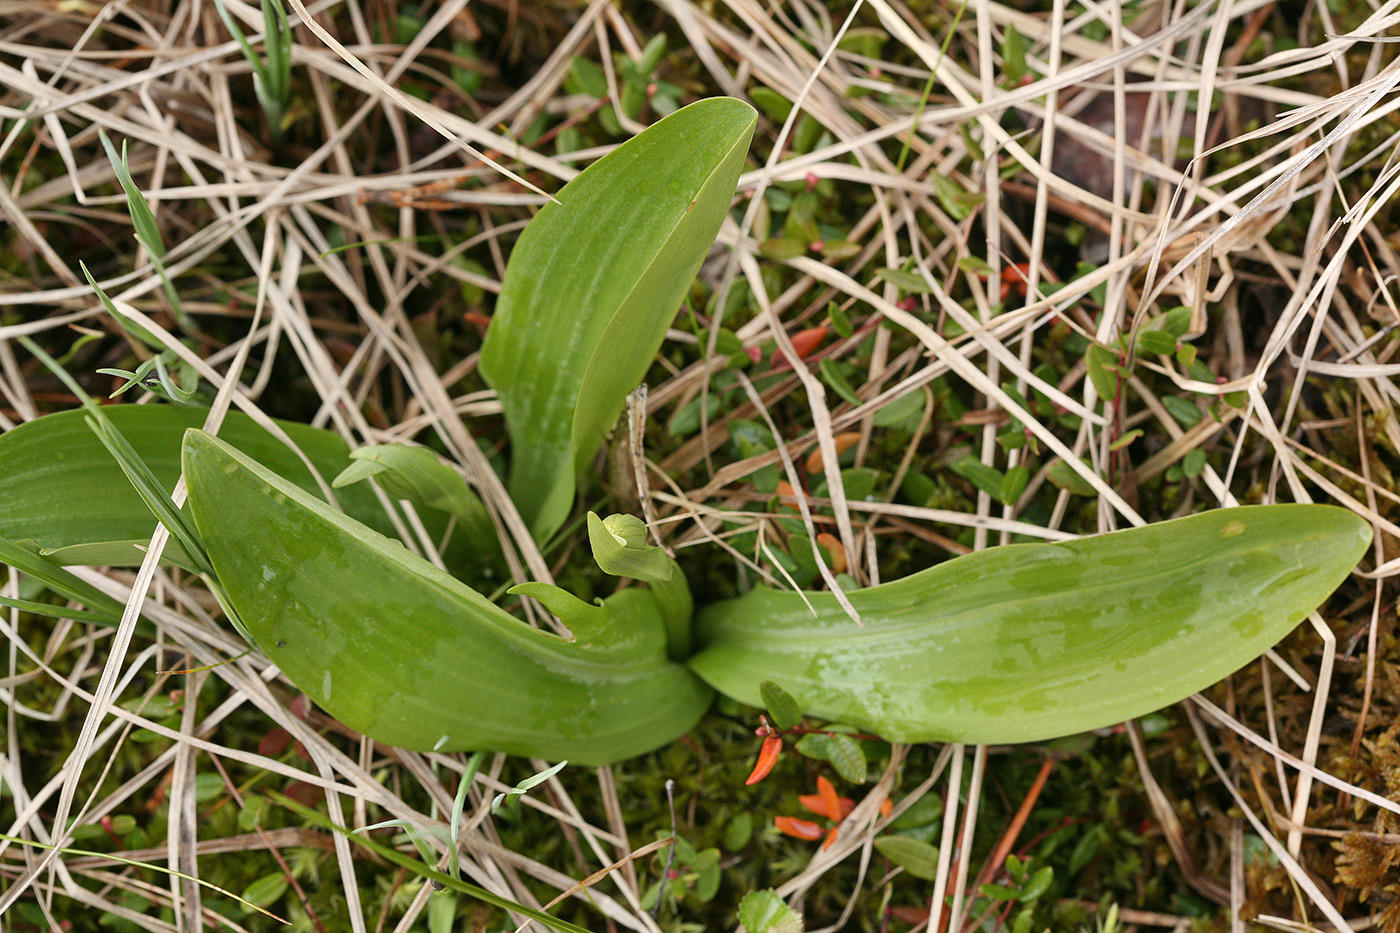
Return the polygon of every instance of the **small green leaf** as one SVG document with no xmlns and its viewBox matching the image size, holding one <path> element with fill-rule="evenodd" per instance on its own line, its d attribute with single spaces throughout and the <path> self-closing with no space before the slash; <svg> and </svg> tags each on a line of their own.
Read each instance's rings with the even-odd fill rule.
<svg viewBox="0 0 1400 933">
<path fill-rule="evenodd" d="M 955 221 L 967 220 L 985 201 L 985 196 L 980 193 L 969 192 L 947 177 L 935 172 L 928 176 L 940 205 Z"/>
<path fill-rule="evenodd" d="M 996 497 L 1004 504 L 1013 506 L 1028 484 L 1030 473 L 1028 468 L 1021 465 L 1008 468 L 1002 480 L 1000 492 Z"/>
<path fill-rule="evenodd" d="M 1098 494 L 1096 488 L 1076 470 L 1063 460 L 1056 460 L 1047 471 L 1047 479 L 1056 486 L 1077 495 L 1086 496 L 1094 496 Z"/>
<path fill-rule="evenodd" d="M 1143 429 L 1132 429 L 1111 443 L 1108 448 L 1109 451 L 1116 451 L 1124 448 L 1130 445 L 1144 434 Z"/>
<path fill-rule="evenodd" d="M 736 852 L 746 847 L 752 838 L 754 825 L 753 816 L 749 811 L 740 811 L 732 817 L 725 827 L 722 837 L 722 844 L 725 849 L 731 852 Z"/>
<path fill-rule="evenodd" d="M 601 66 L 586 56 L 575 56 L 571 62 L 569 76 L 574 92 L 600 99 L 609 96 L 607 78 Z"/>
<path fill-rule="evenodd" d="M 830 747 L 830 741 L 828 735 L 813 733 L 803 736 L 793 747 L 798 753 L 813 760 L 829 761 Z"/>
<path fill-rule="evenodd" d="M 828 307 L 828 317 L 836 334 L 843 339 L 849 339 L 853 334 L 853 329 L 848 316 L 835 302 L 829 302 Z M 829 243 L 826 255 L 831 256 L 830 244 Z"/>
<path fill-rule="evenodd" d="M 1185 476 L 1189 478 L 1194 478 L 1202 475 L 1207 459 L 1206 452 L 1200 448 L 1195 448 L 1187 452 L 1182 461 L 1182 469 Z"/>
<path fill-rule="evenodd" d="M 774 725 L 780 729 L 791 729 L 799 725 L 802 717 L 800 706 L 795 699 L 775 683 L 768 681 L 760 682 L 759 688 L 764 707 L 768 712 Z"/>
<path fill-rule="evenodd" d="M 1179 396 L 1171 396 L 1163 395 L 1160 400 L 1164 408 L 1166 408 L 1169 414 L 1184 427 L 1192 427 L 1200 421 L 1202 417 L 1200 409 L 1192 402 Z"/>
<path fill-rule="evenodd" d="M 802 916 L 791 908 L 775 891 L 768 889 L 746 893 L 740 901 L 738 918 L 746 933 L 802 933 L 803 925 Z"/>
<path fill-rule="evenodd" d="M 1025 40 L 1012 24 L 1007 24 L 1005 34 L 1001 49 L 1002 59 L 1002 73 L 1007 80 L 1014 84 L 1019 82 L 1028 72 L 1026 57 L 1027 51 Z"/>
<path fill-rule="evenodd" d="M 1191 308 L 1184 306 L 1178 306 L 1168 310 L 1160 319 L 1162 330 L 1178 339 L 1183 338 L 1189 328 L 1192 312 Z"/>
<path fill-rule="evenodd" d="M 1047 891 L 1053 881 L 1053 868 L 1049 866 L 1044 866 L 1031 875 L 1021 889 L 1020 894 L 1020 901 L 1032 901 L 1037 899 Z"/>
<path fill-rule="evenodd" d="M 979 277 L 985 278 L 991 275 L 992 271 L 991 267 L 985 260 L 980 257 L 974 256 L 967 256 L 959 260 L 957 265 L 960 270 L 971 273 Z"/>
<path fill-rule="evenodd" d="M 878 275 L 887 282 L 906 292 L 913 294 L 926 294 L 932 292 L 932 288 L 923 276 L 915 272 L 892 268 L 882 268 L 878 270 Z"/>
<path fill-rule="evenodd" d="M 878 470 L 865 467 L 852 467 L 841 470 L 842 483 L 848 498 L 853 501 L 869 501 L 873 494 L 880 475 Z"/>
<path fill-rule="evenodd" d="M 858 405 L 862 402 L 841 370 L 841 364 L 829 357 L 824 357 L 818 361 L 818 369 L 823 381 L 845 401 L 852 405 Z"/>
<path fill-rule="evenodd" d="M 877 837 L 874 841 L 875 847 L 883 856 L 915 877 L 931 881 L 936 877 L 939 854 L 939 850 L 929 843 L 906 836 L 895 835 Z"/>
<path fill-rule="evenodd" d="M 247 886 L 243 891 L 241 895 L 248 903 L 257 907 L 269 907 L 281 899 L 289 887 L 288 879 L 285 873 L 279 871 L 262 876 Z M 244 907 L 245 912 L 251 912 L 248 907 Z"/>
<path fill-rule="evenodd" d="M 925 402 L 922 392 L 912 391 L 889 402 L 876 411 L 872 417 L 873 424 L 882 427 L 906 426 L 922 414 Z"/>
<path fill-rule="evenodd" d="M 1090 344 L 1085 357 L 1087 374 L 1099 397 L 1105 401 L 1111 401 L 1116 398 L 1118 389 L 1118 354 L 1098 344 Z"/>
<path fill-rule="evenodd" d="M 1169 355 L 1175 352 L 1177 348 L 1177 338 L 1161 330 L 1142 330 L 1137 335 L 1136 343 L 1138 353 L 1145 355 Z"/>
<path fill-rule="evenodd" d="M 251 797 L 245 799 L 245 805 L 239 809 L 237 820 L 240 829 L 246 832 L 251 832 L 260 825 L 266 814 L 268 803 L 267 799 L 262 797 Z"/>
<path fill-rule="evenodd" d="M 994 498 L 999 498 L 1004 480 L 1003 473 L 985 464 L 979 459 L 969 454 L 949 466 L 952 471 L 973 483 L 976 487 Z"/>
<path fill-rule="evenodd" d="M 749 91 L 749 96 L 755 106 L 759 108 L 770 122 L 781 125 L 787 118 L 793 106 L 791 101 L 769 88 L 761 86 L 756 86 Z"/>
<path fill-rule="evenodd" d="M 805 255 L 808 250 L 807 243 L 800 239 L 788 236 L 770 238 L 761 242 L 758 247 L 758 252 L 766 258 L 780 261 L 792 259 Z"/>
<path fill-rule="evenodd" d="M 847 735 L 838 732 L 829 735 L 828 759 L 841 777 L 852 784 L 863 784 L 867 777 L 867 761 L 863 750 L 856 740 Z"/>
</svg>

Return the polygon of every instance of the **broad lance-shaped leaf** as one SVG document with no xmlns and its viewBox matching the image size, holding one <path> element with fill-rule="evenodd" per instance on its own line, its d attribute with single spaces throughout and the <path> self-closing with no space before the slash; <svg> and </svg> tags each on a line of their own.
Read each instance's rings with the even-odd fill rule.
<svg viewBox="0 0 1400 933">
<path fill-rule="evenodd" d="M 480 359 L 480 373 L 499 395 L 511 439 L 510 491 L 537 541 L 557 531 L 571 508 L 577 475 L 589 464 L 621 410 L 627 393 L 643 379 L 730 206 L 756 121 L 755 110 L 739 100 L 721 98 L 699 101 L 667 117 L 596 162 L 569 183 L 531 221 L 513 249 Z"/>
<path fill-rule="evenodd" d="M 132 566 L 140 562 L 157 521 L 87 423 L 82 409 L 37 418 L 0 435 L 0 536 L 18 542 L 33 542 L 36 550 L 63 564 Z M 129 442 L 168 492 L 173 490 L 180 474 L 181 443 L 186 430 L 204 425 L 208 409 L 188 405 L 103 405 L 102 412 Z M 233 446 L 304 489 L 319 495 L 319 486 L 297 454 L 242 413 L 229 412 L 219 432 Z M 329 431 L 279 420 L 278 424 L 329 483 L 350 463 L 351 454 L 344 439 Z M 337 504 L 350 515 L 387 535 L 395 531 L 378 498 L 366 484 L 335 490 Z M 456 535 L 446 559 L 449 565 L 475 566 L 481 555 L 464 555 L 466 535 Z M 446 514 L 426 511 L 423 515 L 428 532 L 436 538 L 446 528 Z M 168 559 L 184 562 L 173 540 L 165 552 Z"/>
<path fill-rule="evenodd" d="M 225 592 L 259 647 L 294 683 L 340 721 L 382 742 L 419 750 L 488 749 L 597 766 L 637 755 L 669 742 L 691 728 L 709 704 L 712 692 L 683 666 L 667 660 L 664 625 L 652 594 L 636 588 L 614 594 L 595 613 L 579 601 L 554 600 L 574 627 L 574 642 L 531 628 L 395 542 L 350 519 L 205 433 L 190 431 L 183 450 L 190 510 Z"/>
<path fill-rule="evenodd" d="M 848 594 L 865 624 L 857 627 L 828 593 L 807 593 L 815 615 L 798 593 L 760 589 L 701 611 L 696 640 L 706 648 L 690 661 L 693 669 L 718 690 L 749 705 L 761 706 L 760 682 L 780 682 L 811 714 L 859 726 L 899 742 L 1025 743 L 1102 727 L 1158 709 L 1215 683 L 1271 647 L 1334 591 L 1362 556 L 1371 538 L 1370 526 L 1350 511 L 1327 506 L 1279 505 L 1220 510 L 1158 524 L 1069 542 L 998 547 L 957 558 L 895 582 Z"/>
</svg>

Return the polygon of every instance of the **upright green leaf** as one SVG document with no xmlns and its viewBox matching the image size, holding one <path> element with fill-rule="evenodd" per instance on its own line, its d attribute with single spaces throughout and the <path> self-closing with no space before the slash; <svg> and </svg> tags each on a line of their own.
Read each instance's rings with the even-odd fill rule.
<svg viewBox="0 0 1400 933">
<path fill-rule="evenodd" d="M 690 661 L 693 669 L 718 690 L 749 705 L 760 705 L 762 681 L 779 681 L 810 713 L 871 730 L 892 741 L 1033 742 L 1104 726 L 1150 712 L 1215 683 L 1277 642 L 1336 588 L 1363 554 L 1371 538 L 1370 526 L 1350 511 L 1327 506 L 1279 505 L 1219 510 L 1164 523 L 1070 542 L 999 547 L 957 558 L 898 581 L 847 594 L 865 624 L 857 626 L 829 593 L 801 594 L 760 589 L 701 610 L 696 641 L 706 647 Z"/>
<path fill-rule="evenodd" d="M 191 430 L 185 440 L 183 460 L 191 513 L 228 599 L 256 643 L 301 690 L 342 722 L 377 740 L 417 750 L 486 749 L 598 766 L 643 753 L 678 737 L 693 725 L 710 702 L 712 692 L 684 667 L 667 660 L 664 625 L 652 594 L 638 589 L 623 590 L 604 602 L 608 638 L 565 640 L 525 625 L 468 587 L 391 540 L 340 513 L 210 435 Z"/>
<path fill-rule="evenodd" d="M 677 562 L 661 548 L 647 543 L 646 524 L 632 515 L 616 514 L 600 520 L 594 512 L 587 515 L 589 538 L 596 562 L 606 574 L 628 577 L 648 583 L 660 610 L 666 627 L 669 657 L 682 662 L 692 653 L 693 600 L 689 584 Z"/>
<path fill-rule="evenodd" d="M 571 508 L 577 475 L 590 462 L 622 408 L 627 393 L 642 380 L 730 206 L 757 116 L 745 102 L 721 98 L 701 101 L 668 116 L 589 167 L 559 192 L 558 203 L 546 205 L 528 226 L 514 247 L 481 356 L 481 373 L 499 395 L 512 440 L 510 491 L 537 541 L 557 530 Z"/>
</svg>

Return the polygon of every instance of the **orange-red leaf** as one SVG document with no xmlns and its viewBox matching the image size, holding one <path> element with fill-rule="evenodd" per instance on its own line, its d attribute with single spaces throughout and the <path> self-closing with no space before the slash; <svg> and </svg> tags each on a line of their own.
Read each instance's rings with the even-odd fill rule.
<svg viewBox="0 0 1400 933">
<path fill-rule="evenodd" d="M 765 738 L 762 744 L 759 755 L 753 770 L 745 782 L 746 786 L 755 784 L 763 780 L 772 770 L 782 750 L 783 743 L 781 737 L 774 735 L 770 735 Z"/>
<path fill-rule="evenodd" d="M 840 799 L 832 783 L 825 776 L 818 776 L 817 781 L 818 794 L 821 798 L 828 816 L 832 819 L 839 821 L 844 815 L 841 811 Z"/>
<path fill-rule="evenodd" d="M 821 838 L 824 830 L 816 823 L 802 819 L 786 816 L 778 816 L 774 818 L 774 826 L 785 835 L 807 840 L 815 840 Z"/>
<path fill-rule="evenodd" d="M 828 325 L 823 324 L 816 327 L 803 330 L 791 336 L 791 343 L 799 358 L 804 359 L 816 350 L 825 339 L 829 331 Z M 770 366 L 776 371 L 782 371 L 792 368 L 791 362 L 781 349 L 776 349 L 770 358 Z"/>
<path fill-rule="evenodd" d="M 819 794 L 799 795 L 799 801 L 803 807 L 816 815 L 840 821 L 845 818 L 854 809 L 855 803 L 851 798 L 839 797 L 839 809 L 836 814 L 828 812 L 826 803 Z"/>
<path fill-rule="evenodd" d="M 785 480 L 779 480 L 776 487 L 776 493 L 780 498 L 780 502 L 786 507 L 799 512 L 800 510 L 796 503 L 797 493 L 789 482 Z"/>
<path fill-rule="evenodd" d="M 848 560 L 845 548 L 835 536 L 824 531 L 816 536 L 817 543 L 824 548 L 829 556 L 830 569 L 835 573 L 844 573 L 848 567 Z"/>
<path fill-rule="evenodd" d="M 838 456 L 843 453 L 858 442 L 862 436 L 860 432 L 845 432 L 834 436 L 833 441 Z M 824 461 L 821 448 L 817 447 L 806 457 L 805 467 L 807 474 L 814 474 L 821 473 L 824 468 Z"/>
</svg>

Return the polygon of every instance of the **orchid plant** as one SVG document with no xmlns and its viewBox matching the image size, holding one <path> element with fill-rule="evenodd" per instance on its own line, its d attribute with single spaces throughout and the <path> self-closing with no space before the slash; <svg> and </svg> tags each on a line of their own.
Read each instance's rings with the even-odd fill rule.
<svg viewBox="0 0 1400 933">
<path fill-rule="evenodd" d="M 276 436 L 242 415 L 229 414 L 214 435 L 201 430 L 208 412 L 189 405 L 88 406 L 37 419 L 0 437 L 0 558 L 84 607 L 43 610 L 92 621 L 115 620 L 122 607 L 65 569 L 66 565 L 136 563 L 153 531 L 152 510 L 173 532 L 165 558 L 202 575 L 241 634 L 326 711 L 374 740 L 417 750 L 492 750 L 600 766 L 645 753 L 691 730 L 719 692 L 791 723 L 806 714 L 897 742 L 1023 743 L 1110 725 L 1183 699 L 1257 657 L 1320 605 L 1349 573 L 1370 542 L 1370 525 L 1344 509 L 1306 504 L 1234 508 L 1079 540 L 988 548 L 888 583 L 842 594 L 755 587 L 742 596 L 696 608 L 682 570 L 633 515 L 586 516 L 593 556 L 605 573 L 640 581 L 592 604 L 549 582 L 526 582 L 508 590 L 513 598 L 534 599 L 568 628 L 568 637 L 532 627 L 468 584 L 488 585 L 473 568 L 499 565 L 503 546 L 487 508 L 460 468 L 422 447 L 387 445 L 350 450 L 338 435 L 284 423 Z M 509 490 L 514 508 L 536 543 L 550 539 L 574 512 L 577 486 L 648 367 L 729 210 L 757 118 L 748 104 L 724 98 L 701 101 L 666 117 L 583 171 L 537 214 L 515 245 L 480 357 L 480 372 L 499 396 L 510 438 Z M 419 509 L 431 534 L 450 532 L 442 569 L 406 548 L 370 483 Z M 825 788 L 808 808 L 834 823 L 843 818 L 842 802 Z M 168 497 L 181 476 L 189 496 L 183 512 Z"/>
</svg>

